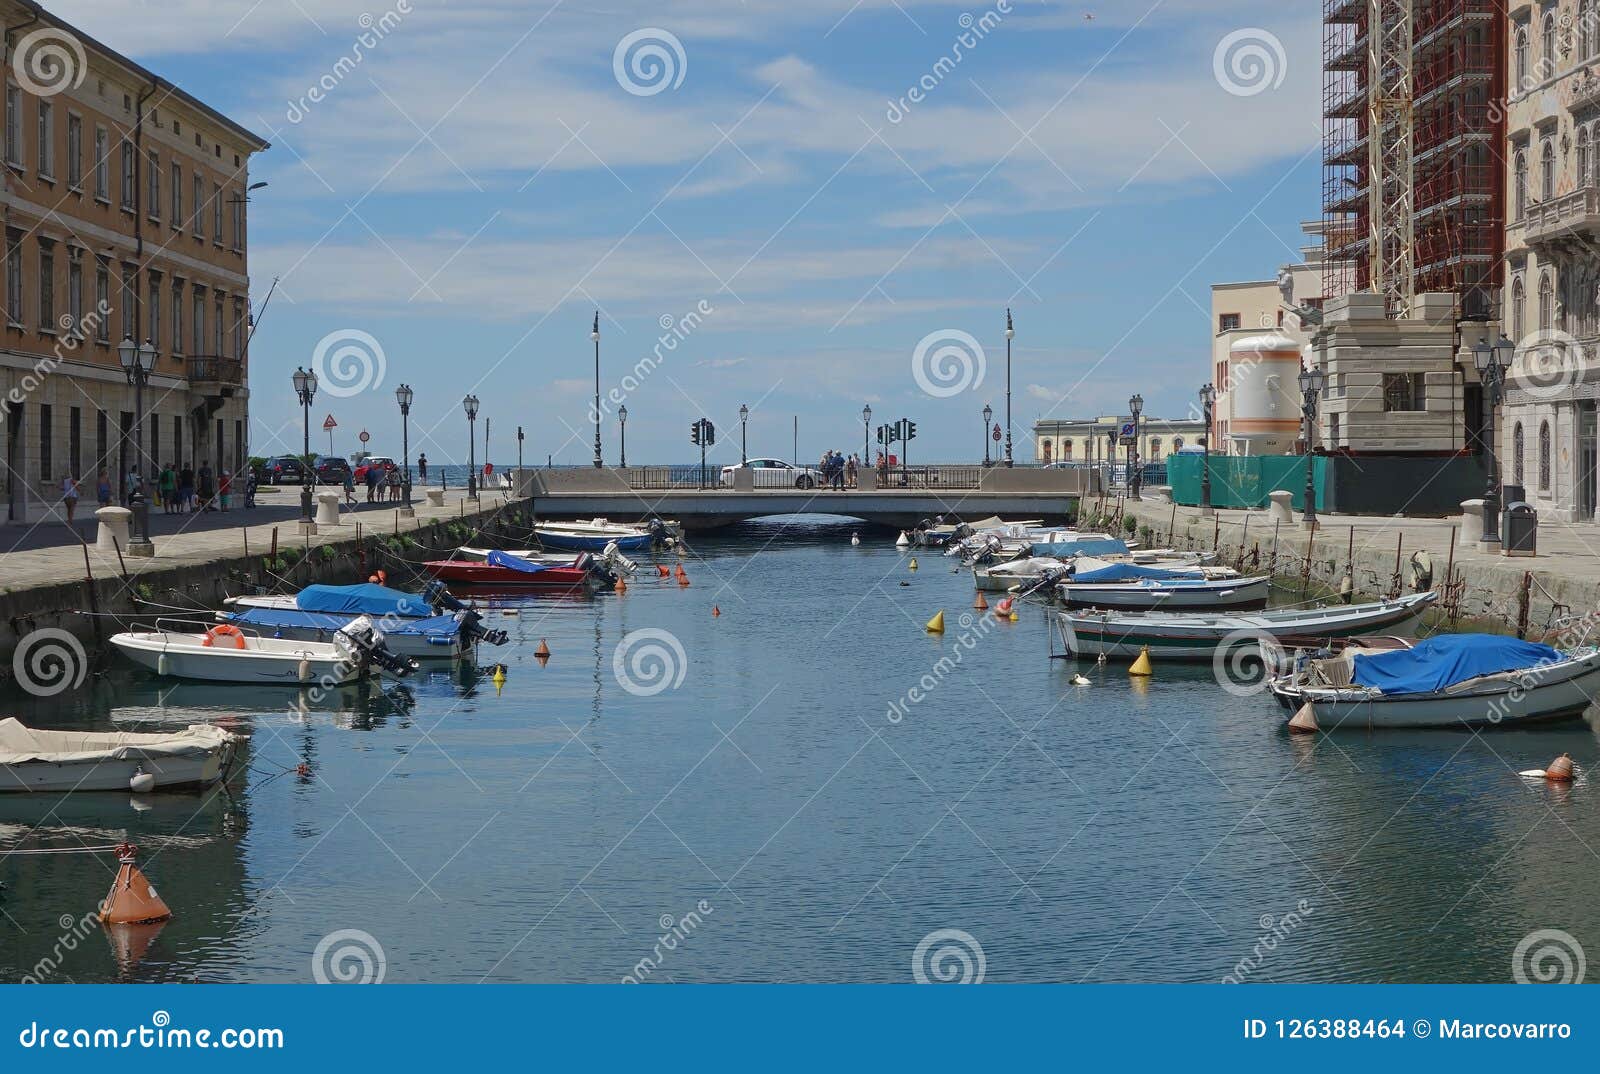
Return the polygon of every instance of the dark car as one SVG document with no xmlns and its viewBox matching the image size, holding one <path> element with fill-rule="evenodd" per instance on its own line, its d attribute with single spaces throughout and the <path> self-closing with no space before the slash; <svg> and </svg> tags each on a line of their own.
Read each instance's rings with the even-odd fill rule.
<svg viewBox="0 0 1600 1074">
<path fill-rule="evenodd" d="M 343 486 L 347 477 L 351 477 L 351 469 L 348 462 L 343 457 L 322 455 L 317 457 L 314 467 L 317 479 L 321 483 L 339 486 Z"/>
<path fill-rule="evenodd" d="M 261 480 L 272 485 L 287 484 L 299 484 L 304 482 L 305 466 L 299 458 L 285 455 L 272 457 L 266 460 L 261 469 Z"/>
</svg>

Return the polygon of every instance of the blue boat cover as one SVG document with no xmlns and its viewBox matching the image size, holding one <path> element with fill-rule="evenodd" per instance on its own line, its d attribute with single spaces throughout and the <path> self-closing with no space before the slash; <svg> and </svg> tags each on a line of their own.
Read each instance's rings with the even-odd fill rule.
<svg viewBox="0 0 1600 1074">
<path fill-rule="evenodd" d="M 283 609 L 249 608 L 231 616 L 229 622 L 265 629 L 276 629 L 286 627 L 336 631 L 350 622 L 350 617 L 346 615 Z M 434 636 L 453 635 L 459 631 L 459 621 L 455 613 L 416 619 L 404 619 L 392 627 L 383 627 L 384 634 L 396 634 Z"/>
<path fill-rule="evenodd" d="M 296 606 L 300 611 L 382 616 L 391 614 L 406 617 L 427 617 L 433 615 L 433 608 L 424 597 L 370 583 L 342 586 L 318 585 L 307 586 L 296 597 Z"/>
<path fill-rule="evenodd" d="M 1128 563 L 1113 563 L 1103 568 L 1075 573 L 1072 580 L 1077 583 L 1116 583 L 1143 580 L 1182 581 L 1204 581 L 1204 572 L 1192 569 L 1173 570 Z"/>
<path fill-rule="evenodd" d="M 1352 675 L 1353 681 L 1363 686 L 1376 688 L 1385 694 L 1404 694 L 1436 692 L 1474 677 L 1529 668 L 1566 659 L 1558 650 L 1546 645 L 1519 640 L 1513 637 L 1483 634 L 1436 635 L 1411 648 L 1375 654 L 1356 654 Z"/>
<path fill-rule="evenodd" d="M 525 573 L 535 573 L 548 569 L 547 565 L 541 564 L 497 550 L 488 553 L 487 562 L 493 566 L 519 571 Z"/>
<path fill-rule="evenodd" d="M 1090 556 L 1123 555 L 1128 553 L 1129 549 L 1122 540 L 1101 538 L 1066 541 L 1033 543 L 1028 554 L 1032 557 L 1052 557 L 1066 559 L 1078 554 Z"/>
</svg>

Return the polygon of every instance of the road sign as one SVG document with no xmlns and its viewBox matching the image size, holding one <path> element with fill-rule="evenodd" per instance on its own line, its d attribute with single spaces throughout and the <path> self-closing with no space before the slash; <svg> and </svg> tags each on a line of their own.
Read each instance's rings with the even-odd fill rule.
<svg viewBox="0 0 1600 1074">
<path fill-rule="evenodd" d="M 370 442 L 370 435 L 364 428 L 358 435 L 358 440 L 363 444 Z"/>
<path fill-rule="evenodd" d="M 994 426 L 992 433 L 992 438 L 995 442 L 999 442 L 1002 438 L 1002 432 L 1001 427 L 997 422 Z"/>
<path fill-rule="evenodd" d="M 1136 438 L 1136 426 L 1134 422 L 1130 421 L 1121 423 L 1119 437 L 1123 443 L 1133 443 Z"/>
<path fill-rule="evenodd" d="M 330 412 L 326 417 L 322 427 L 325 430 L 331 430 L 337 427 L 337 423 Z"/>
</svg>

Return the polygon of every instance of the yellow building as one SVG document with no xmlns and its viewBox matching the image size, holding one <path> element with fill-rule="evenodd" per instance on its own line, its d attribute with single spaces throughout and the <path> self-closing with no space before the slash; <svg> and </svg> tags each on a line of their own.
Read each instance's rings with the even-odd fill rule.
<svg viewBox="0 0 1600 1074">
<path fill-rule="evenodd" d="M 119 362 L 118 345 L 124 338 L 153 344 L 157 356 L 144 395 L 144 474 L 168 462 L 237 472 L 245 464 L 248 435 L 248 337 L 250 325 L 246 216 L 249 159 L 268 143 L 184 91 L 26 0 L 0 0 L 4 53 L 4 331 L 0 381 L 8 519 L 37 518 L 59 501 L 66 476 L 81 478 L 83 501 L 93 504 L 95 479 L 103 468 L 114 484 L 139 462 L 134 447 L 134 391 Z"/>
</svg>

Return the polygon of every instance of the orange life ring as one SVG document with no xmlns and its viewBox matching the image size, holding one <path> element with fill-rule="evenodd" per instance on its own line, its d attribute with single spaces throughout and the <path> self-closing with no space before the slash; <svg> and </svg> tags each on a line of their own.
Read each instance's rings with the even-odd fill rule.
<svg viewBox="0 0 1600 1074">
<path fill-rule="evenodd" d="M 210 628 L 207 632 L 201 644 L 206 647 L 210 647 L 214 645 L 216 639 L 220 637 L 232 636 L 235 640 L 235 649 L 246 649 L 246 640 L 241 630 L 237 627 L 230 624 L 223 624 Z"/>
</svg>

